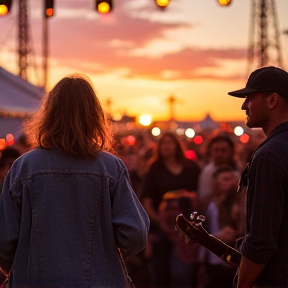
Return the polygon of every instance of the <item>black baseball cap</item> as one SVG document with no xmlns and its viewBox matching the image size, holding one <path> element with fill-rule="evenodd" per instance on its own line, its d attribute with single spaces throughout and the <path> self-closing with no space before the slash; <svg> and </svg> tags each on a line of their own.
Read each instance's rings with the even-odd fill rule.
<svg viewBox="0 0 288 288">
<path fill-rule="evenodd" d="M 288 97 L 288 73 L 284 70 L 280 68 L 272 66 L 264 67 L 258 69 L 251 73 L 246 84 L 246 87 L 242 89 L 230 92 L 228 92 L 229 95 L 241 98 L 245 98 L 246 95 L 251 93 L 258 92 L 267 92 L 276 93 L 282 96 Z"/>
</svg>

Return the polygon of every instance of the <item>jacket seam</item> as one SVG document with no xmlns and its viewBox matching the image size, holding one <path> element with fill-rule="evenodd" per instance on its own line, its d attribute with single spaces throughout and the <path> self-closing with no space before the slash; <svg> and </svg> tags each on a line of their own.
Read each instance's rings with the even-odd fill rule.
<svg viewBox="0 0 288 288">
<path fill-rule="evenodd" d="M 115 183 L 119 183 L 119 180 L 114 179 L 112 176 L 102 172 L 101 173 L 78 171 L 58 171 L 52 170 L 54 171 L 50 171 L 44 170 L 46 171 L 39 170 L 38 171 L 30 174 L 26 176 L 20 178 L 11 182 L 11 183 L 9 186 L 11 187 L 17 184 L 17 183 L 29 180 L 34 177 L 40 175 L 82 175 L 80 176 L 86 175 L 90 175 L 95 176 L 108 178 L 110 180 L 114 181 Z M 123 171 L 119 172 L 122 173 L 122 172 Z"/>
</svg>

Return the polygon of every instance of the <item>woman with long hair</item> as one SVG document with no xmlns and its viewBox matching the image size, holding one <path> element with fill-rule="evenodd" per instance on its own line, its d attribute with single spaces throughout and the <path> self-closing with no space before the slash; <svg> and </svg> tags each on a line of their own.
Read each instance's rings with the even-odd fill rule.
<svg viewBox="0 0 288 288">
<path fill-rule="evenodd" d="M 120 159 L 105 151 L 109 145 L 111 137 L 100 103 L 88 78 L 80 75 L 71 75 L 62 79 L 43 100 L 40 109 L 24 124 L 24 130 L 36 148 L 23 155 L 14 162 L 4 182 L 3 193 L 0 199 L 0 270 L 9 280 L 9 287 L 76 287 L 129 287 L 130 281 L 124 261 L 130 256 L 142 251 L 146 245 L 149 222 L 148 216 L 130 185 L 126 167 Z"/>
<path fill-rule="evenodd" d="M 155 154 L 151 161 L 149 169 L 144 179 L 143 198 L 143 205 L 149 215 L 151 222 L 151 227 L 149 235 L 149 244 L 146 250 L 151 274 L 151 287 L 191 287 L 193 279 L 190 278 L 193 274 L 191 265 L 187 265 L 184 263 L 176 262 L 174 251 L 174 244 L 162 228 L 162 220 L 159 208 L 163 196 L 169 191 L 184 190 L 188 192 L 195 192 L 197 187 L 198 178 L 200 171 L 198 164 L 192 160 L 186 158 L 182 144 L 177 135 L 170 131 L 163 134 L 158 141 Z M 183 277 L 179 276 L 182 272 Z M 175 275 L 176 268 L 178 272 Z"/>
</svg>

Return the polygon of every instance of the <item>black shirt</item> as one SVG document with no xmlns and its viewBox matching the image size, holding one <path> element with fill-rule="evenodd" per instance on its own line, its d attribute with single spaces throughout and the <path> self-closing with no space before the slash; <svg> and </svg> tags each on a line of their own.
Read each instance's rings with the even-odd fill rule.
<svg viewBox="0 0 288 288">
<path fill-rule="evenodd" d="M 181 189 L 185 189 L 192 192 L 192 191 L 196 192 L 197 185 L 200 172 L 200 168 L 196 162 L 192 160 L 187 160 L 181 173 L 177 175 L 173 174 L 166 166 L 165 164 L 158 160 L 152 164 L 147 174 L 146 174 L 144 182 L 143 195 L 144 198 L 152 198 L 153 202 L 153 206 L 156 211 L 160 203 L 164 194 L 169 191 L 177 190 Z"/>
</svg>

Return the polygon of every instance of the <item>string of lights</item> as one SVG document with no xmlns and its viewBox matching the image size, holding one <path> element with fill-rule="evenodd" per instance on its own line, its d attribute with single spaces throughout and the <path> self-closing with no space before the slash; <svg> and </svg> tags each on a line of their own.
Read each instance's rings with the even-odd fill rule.
<svg viewBox="0 0 288 288">
<path fill-rule="evenodd" d="M 103 14 L 109 13 L 112 12 L 113 8 L 114 0 L 95 0 L 95 8 L 98 13 Z M 8 15 L 11 10 L 12 4 L 12 0 L 0 0 L 0 17 L 3 16 Z M 48 18 L 53 16 L 54 14 L 54 0 L 44 0 L 45 5 L 44 10 L 44 17 Z M 159 8 L 164 9 L 170 4 L 172 0 L 154 0 L 156 4 Z M 228 6 L 231 4 L 232 0 L 215 0 L 222 6 Z"/>
</svg>

